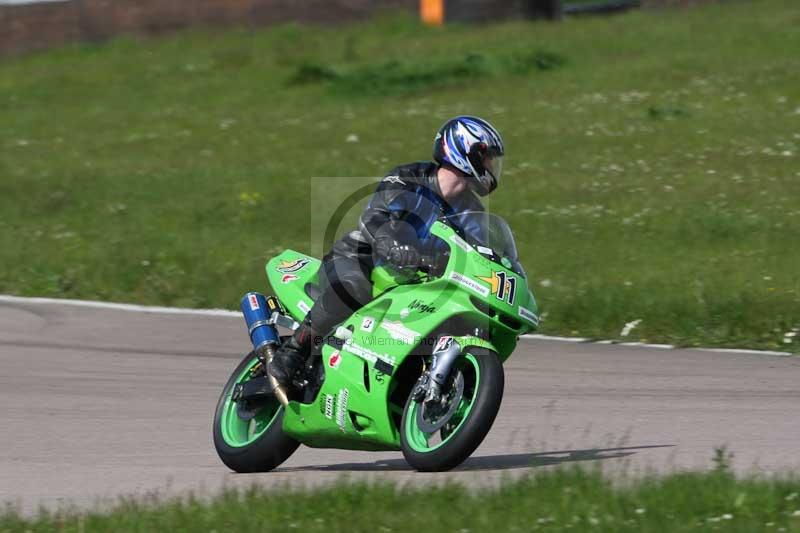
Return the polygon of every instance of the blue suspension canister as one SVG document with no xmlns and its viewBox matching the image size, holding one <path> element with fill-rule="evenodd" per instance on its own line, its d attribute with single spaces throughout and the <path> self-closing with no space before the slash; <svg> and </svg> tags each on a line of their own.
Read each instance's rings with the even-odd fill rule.
<svg viewBox="0 0 800 533">
<path fill-rule="evenodd" d="M 274 325 L 270 320 L 272 313 L 279 310 L 277 302 L 272 296 L 268 299 L 262 294 L 254 292 L 250 292 L 245 294 L 241 302 L 241 308 L 244 316 L 251 341 L 255 349 L 268 344 L 279 344 L 279 335 Z"/>
</svg>

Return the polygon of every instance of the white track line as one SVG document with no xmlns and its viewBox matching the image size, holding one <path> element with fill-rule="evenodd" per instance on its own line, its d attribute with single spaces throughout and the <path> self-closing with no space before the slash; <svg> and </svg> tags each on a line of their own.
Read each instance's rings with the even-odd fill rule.
<svg viewBox="0 0 800 533">
<path fill-rule="evenodd" d="M 742 349 L 724 348 L 691 348 L 696 351 L 729 353 L 750 354 L 782 356 L 792 356 L 796 354 L 785 352 L 764 350 Z"/>
<path fill-rule="evenodd" d="M 90 308 L 109 309 L 113 310 L 159 314 L 176 314 L 213 316 L 233 318 L 241 318 L 241 312 L 221 309 L 194 309 L 169 307 L 147 306 L 142 305 L 81 300 L 32 297 L 22 297 L 6 295 L 0 295 L 0 302 L 27 304 L 51 304 Z M 537 334 L 528 334 L 520 337 L 527 340 L 543 340 L 560 342 L 605 344 L 656 349 L 678 349 L 674 346 L 666 344 L 651 344 L 635 342 L 621 342 L 613 340 L 595 340 L 587 338 L 553 336 Z M 791 352 L 745 349 L 717 348 L 687 348 L 692 350 L 708 352 L 747 354 L 781 356 L 794 356 Z"/>
<path fill-rule="evenodd" d="M 0 0 L 0 6 L 13 5 L 25 5 L 43 3 L 51 3 L 64 2 L 69 0 Z"/>
<path fill-rule="evenodd" d="M 48 304 L 65 305 L 78 307 L 108 309 L 123 311 L 151 313 L 154 314 L 179 314 L 213 316 L 230 317 L 242 318 L 241 312 L 219 309 L 194 309 L 152 306 L 94 301 L 64 299 L 29 297 L 21 297 L 5 295 L 0 295 L 0 302 L 18 303 L 25 304 Z"/>
<path fill-rule="evenodd" d="M 795 354 L 788 352 L 748 349 L 724 348 L 680 348 L 673 345 L 665 344 L 652 344 L 637 342 L 622 342 L 615 340 L 595 340 L 587 338 L 572 338 L 532 334 L 520 336 L 524 339 L 539 340 L 547 340 L 561 342 L 596 344 L 610 345 L 632 347 L 640 347 L 652 349 L 662 349 L 666 350 L 679 349 L 708 352 L 747 354 L 779 356 L 794 356 Z"/>
<path fill-rule="evenodd" d="M 563 342 L 581 343 L 586 342 L 590 342 L 591 339 L 586 338 L 570 337 L 564 337 L 552 336 L 537 334 L 527 334 L 522 336 L 523 338 L 541 340 L 549 340 Z"/>
</svg>

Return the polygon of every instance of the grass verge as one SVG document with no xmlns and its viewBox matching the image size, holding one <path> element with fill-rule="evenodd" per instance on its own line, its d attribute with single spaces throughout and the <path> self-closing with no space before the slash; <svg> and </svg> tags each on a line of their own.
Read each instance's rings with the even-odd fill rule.
<svg viewBox="0 0 800 533">
<path fill-rule="evenodd" d="M 0 292 L 197 307 L 235 307 L 242 292 L 264 287 L 263 263 L 284 247 L 311 251 L 322 230 L 311 223 L 321 182 L 311 176 L 380 176 L 396 164 L 429 157 L 433 133 L 446 118 L 462 112 L 486 116 L 503 132 L 508 145 L 507 174 L 488 207 L 508 219 L 516 233 L 524 262 L 544 313 L 543 333 L 691 345 L 738 346 L 799 351 L 800 311 L 800 208 L 800 83 L 800 11 L 795 0 L 763 0 L 712 5 L 690 10 L 633 12 L 615 17 L 570 19 L 558 24 L 518 22 L 486 26 L 422 27 L 411 19 L 391 18 L 335 29 L 284 26 L 257 31 L 190 32 L 159 40 L 119 39 L 103 46 L 83 45 L 2 62 L 0 74 Z M 548 69 L 517 59 L 543 57 L 558 58 Z"/>
<path fill-rule="evenodd" d="M 575 468 L 563 468 L 508 482 L 496 489 L 471 490 L 456 484 L 425 488 L 402 487 L 389 483 L 364 484 L 343 482 L 330 488 L 311 490 L 268 491 L 255 487 L 243 491 L 228 490 L 210 501 L 191 497 L 173 501 L 145 500 L 125 500 L 109 512 L 41 511 L 37 517 L 25 518 L 10 509 L 0 515 L 0 531 L 62 532 L 119 531 L 348 531 L 381 532 L 422 530 L 431 532 L 532 531 L 664 532 L 701 530 L 750 532 L 761 531 L 790 532 L 800 530 L 800 482 L 796 479 L 737 479 L 724 470 L 701 473 L 682 473 L 659 478 L 648 478 L 623 487 L 614 485 L 598 471 L 589 472 Z"/>
<path fill-rule="evenodd" d="M 528 75 L 535 70 L 545 71 L 561 67 L 565 62 L 563 56 L 541 50 L 526 53 L 485 55 L 477 53 L 470 53 L 456 59 L 441 60 L 437 62 L 395 60 L 390 62 L 364 66 L 347 71 L 330 65 L 314 63 L 301 65 L 290 81 L 295 84 L 302 84 L 326 82 L 330 85 L 333 93 L 348 97 L 384 95 L 416 92 L 471 82 L 477 79 L 503 79 L 508 76 L 521 76 Z"/>
</svg>

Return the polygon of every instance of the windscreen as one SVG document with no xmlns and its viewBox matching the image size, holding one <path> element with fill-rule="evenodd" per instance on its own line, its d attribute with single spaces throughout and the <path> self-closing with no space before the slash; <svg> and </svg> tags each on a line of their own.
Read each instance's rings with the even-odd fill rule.
<svg viewBox="0 0 800 533">
<path fill-rule="evenodd" d="M 466 211 L 445 218 L 446 222 L 452 227 L 469 243 L 474 246 L 477 250 L 485 255 L 494 255 L 493 259 L 523 276 L 524 272 L 519 264 L 519 258 L 513 235 L 509 226 L 503 219 L 496 215 L 482 211 Z"/>
</svg>

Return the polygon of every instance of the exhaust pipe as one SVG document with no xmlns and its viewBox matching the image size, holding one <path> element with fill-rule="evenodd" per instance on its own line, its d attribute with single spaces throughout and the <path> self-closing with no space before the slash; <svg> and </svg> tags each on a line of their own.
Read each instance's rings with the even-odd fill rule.
<svg viewBox="0 0 800 533">
<path fill-rule="evenodd" d="M 276 379 L 267 371 L 267 375 L 274 394 L 282 405 L 283 407 L 287 407 L 289 402 L 287 392 L 284 386 L 280 385 Z M 267 359 L 267 364 L 270 365 L 275 353 L 275 349 L 274 345 L 266 345 Z"/>
<path fill-rule="evenodd" d="M 251 292 L 244 295 L 241 302 L 241 308 L 252 344 L 256 352 L 266 355 L 265 360 L 268 367 L 274 357 L 276 348 L 280 340 L 275 324 L 275 320 L 272 319 L 273 313 L 280 313 L 280 306 L 274 297 L 266 297 L 259 293 Z M 275 396 L 285 408 L 289 402 L 286 388 L 278 383 L 276 379 L 267 372 L 269 382 Z"/>
</svg>

